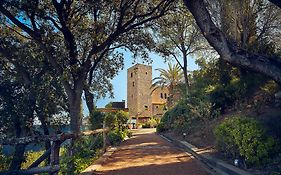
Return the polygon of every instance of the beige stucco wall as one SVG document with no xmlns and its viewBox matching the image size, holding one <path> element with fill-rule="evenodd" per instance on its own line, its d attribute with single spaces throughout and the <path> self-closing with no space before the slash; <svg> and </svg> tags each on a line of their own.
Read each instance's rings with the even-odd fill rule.
<svg viewBox="0 0 281 175">
<path fill-rule="evenodd" d="M 151 96 L 152 100 L 152 116 L 158 115 L 162 115 L 164 112 L 164 108 L 166 105 L 167 100 L 168 96 L 168 88 L 164 87 L 162 88 L 160 87 L 156 89 L 152 92 Z"/>
</svg>

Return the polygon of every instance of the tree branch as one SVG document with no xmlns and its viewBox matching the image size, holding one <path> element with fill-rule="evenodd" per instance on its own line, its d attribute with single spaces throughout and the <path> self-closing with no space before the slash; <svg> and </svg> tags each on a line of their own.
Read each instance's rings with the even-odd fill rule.
<svg viewBox="0 0 281 175">
<path fill-rule="evenodd" d="M 279 0 L 269 0 L 270 2 L 274 4 L 280 8 L 281 8 L 281 1 Z"/>
<path fill-rule="evenodd" d="M 184 0 L 185 4 L 195 18 L 196 22 L 204 36 L 212 47 L 218 52 L 222 59 L 228 62 L 233 65 L 257 72 L 261 73 L 270 77 L 278 83 L 281 84 L 281 57 L 272 57 L 265 55 L 252 53 L 248 51 L 239 48 L 233 43 L 229 42 L 227 38 L 221 30 L 214 24 L 208 11 L 205 6 L 203 0 Z"/>
<path fill-rule="evenodd" d="M 40 38 L 40 34 L 38 33 L 37 33 L 27 26 L 20 21 L 14 16 L 6 9 L 2 6 L 4 5 L 0 5 L 0 12 L 2 13 L 8 18 L 16 25 L 32 37 L 36 39 L 39 39 Z"/>
</svg>

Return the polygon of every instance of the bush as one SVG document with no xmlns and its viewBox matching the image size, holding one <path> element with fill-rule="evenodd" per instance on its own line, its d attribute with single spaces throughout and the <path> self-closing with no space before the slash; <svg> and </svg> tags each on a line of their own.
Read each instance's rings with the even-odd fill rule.
<svg viewBox="0 0 281 175">
<path fill-rule="evenodd" d="M 186 101 L 182 101 L 179 103 L 174 107 L 165 113 L 160 122 L 160 126 L 158 128 L 159 131 L 162 130 L 164 131 L 168 129 L 171 129 L 178 133 L 188 132 L 191 128 L 195 122 L 199 121 L 204 120 L 210 117 L 211 109 L 210 103 L 206 102 L 208 101 L 201 100 L 197 98 L 190 98 Z"/>
<path fill-rule="evenodd" d="M 155 128 L 157 125 L 158 124 L 156 119 L 152 117 L 150 118 L 146 121 L 147 122 L 142 123 L 142 128 Z"/>
<path fill-rule="evenodd" d="M 61 167 L 60 174 L 67 174 L 68 170 L 68 165 L 73 159 L 74 161 L 74 172 L 71 173 L 76 174 L 78 174 L 91 165 L 94 160 L 98 157 L 99 153 L 99 149 L 96 149 L 96 146 L 93 146 L 92 143 L 92 138 L 89 136 L 85 136 L 87 137 L 83 137 L 76 141 L 74 145 L 75 154 L 71 157 L 68 156 L 67 152 L 68 148 L 64 148 L 64 146 L 61 150 L 61 156 L 60 163 Z M 98 143 L 99 145 L 99 142 L 95 142 Z"/>
<path fill-rule="evenodd" d="M 123 111 L 117 111 L 119 112 L 106 113 L 105 117 L 106 125 L 107 126 L 112 130 L 120 131 L 124 131 L 128 128 L 127 127 L 126 125 L 129 118 L 128 113 Z"/>
<path fill-rule="evenodd" d="M 164 122 L 161 122 L 157 125 L 156 130 L 158 132 L 163 132 L 168 131 L 168 128 Z"/>
<path fill-rule="evenodd" d="M 91 118 L 89 118 L 91 129 L 96 130 L 94 129 L 99 129 L 103 127 L 103 121 L 105 117 L 105 116 L 102 112 L 98 111 L 93 111 L 92 115 L 88 116 Z"/>
<path fill-rule="evenodd" d="M 108 139 L 110 143 L 110 144 L 115 146 L 119 144 L 123 141 L 126 136 L 126 133 L 125 132 L 115 131 L 110 131 L 108 134 Z"/>
<path fill-rule="evenodd" d="M 230 157 L 234 159 L 235 158 L 242 158 L 245 160 L 246 164 L 251 166 L 255 165 L 257 166 L 266 164 L 270 159 L 273 154 L 277 152 L 277 144 L 275 140 L 271 137 L 265 135 L 265 131 L 263 127 L 255 120 L 250 118 L 238 117 L 234 117 L 227 119 L 218 126 L 215 129 L 214 133 L 217 140 L 217 146 L 218 150 L 222 151 L 225 155 Z"/>
</svg>

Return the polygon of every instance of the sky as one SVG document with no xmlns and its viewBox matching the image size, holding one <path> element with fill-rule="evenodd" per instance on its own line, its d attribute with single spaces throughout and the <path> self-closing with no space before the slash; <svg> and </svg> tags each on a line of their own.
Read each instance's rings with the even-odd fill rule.
<svg viewBox="0 0 281 175">
<path fill-rule="evenodd" d="M 143 63 L 142 59 L 139 58 L 134 64 L 133 61 L 132 55 L 128 52 L 124 52 L 124 69 L 120 71 L 117 75 L 112 81 L 113 86 L 114 98 L 110 98 L 108 97 L 101 99 L 98 100 L 96 105 L 99 109 L 103 107 L 107 104 L 112 101 L 120 101 L 124 100 L 127 101 L 127 69 L 134 65 L 138 63 L 142 64 L 146 64 L 148 63 Z M 159 76 L 159 72 L 154 69 L 160 68 L 167 69 L 168 67 L 168 62 L 165 63 L 163 58 L 155 53 L 150 53 L 150 57 L 152 60 L 152 78 Z M 192 57 L 188 57 L 188 69 L 191 71 L 197 69 L 198 69 L 198 67 L 195 62 L 195 61 Z M 86 117 L 88 115 L 88 111 L 84 101 L 83 108 L 83 112 Z M 171 63 L 175 63 L 175 61 L 173 62 Z"/>
</svg>

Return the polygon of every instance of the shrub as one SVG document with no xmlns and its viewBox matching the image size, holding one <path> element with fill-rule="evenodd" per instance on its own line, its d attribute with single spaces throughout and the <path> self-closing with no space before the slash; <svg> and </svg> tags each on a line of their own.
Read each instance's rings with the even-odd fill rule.
<svg viewBox="0 0 281 175">
<path fill-rule="evenodd" d="M 92 149 L 96 146 L 91 145 L 92 143 L 91 144 L 92 139 L 88 136 L 81 138 L 75 142 L 74 147 L 75 152 L 73 156 L 71 157 L 68 156 L 67 151 L 68 148 L 62 148 L 61 153 L 61 157 L 60 161 L 61 169 L 60 174 L 67 174 L 68 170 L 68 165 L 73 159 L 74 161 L 74 172 L 71 173 L 78 174 L 91 165 L 92 162 L 97 158 L 99 151 L 99 149 Z"/>
<path fill-rule="evenodd" d="M 277 151 L 277 144 L 275 140 L 271 137 L 265 135 L 265 131 L 263 127 L 255 120 L 250 118 L 240 117 L 233 117 L 228 119 L 227 119 L 218 126 L 215 129 L 214 133 L 217 140 L 217 148 L 221 151 L 226 155 L 232 158 L 236 158 L 241 157 L 245 160 L 246 164 L 251 166 L 256 164 L 257 166 L 266 164 L 271 156 Z"/>
<path fill-rule="evenodd" d="M 129 118 L 128 113 L 120 110 L 121 111 L 109 113 L 106 113 L 105 117 L 106 125 L 107 126 L 112 130 L 120 131 L 124 131 L 128 128 L 127 127 L 126 125 Z"/>
<path fill-rule="evenodd" d="M 105 118 L 106 126 L 108 127 L 112 130 L 115 130 L 113 129 L 117 128 L 118 124 L 117 118 L 115 114 L 116 113 L 107 113 L 105 114 Z"/>
<path fill-rule="evenodd" d="M 148 124 L 150 128 L 155 128 L 157 126 L 157 122 L 155 118 L 151 118 L 147 121 L 147 125 Z"/>
<path fill-rule="evenodd" d="M 157 125 L 156 130 L 158 132 L 163 132 L 168 131 L 168 127 L 167 126 L 164 122 L 161 122 Z"/>
<path fill-rule="evenodd" d="M 93 111 L 92 115 L 90 115 L 89 122 L 90 120 L 91 129 L 99 129 L 103 127 L 103 121 L 105 117 L 105 116 L 102 112 L 98 111 Z"/>
<path fill-rule="evenodd" d="M 114 146 L 119 144 L 123 141 L 126 136 L 126 133 L 118 131 L 110 131 L 108 134 L 108 139 L 111 145 L 115 145 Z"/>
<path fill-rule="evenodd" d="M 117 127 L 119 131 L 125 131 L 127 128 L 127 122 L 129 119 L 129 117 L 128 112 L 125 112 L 121 110 L 119 111 L 114 115 L 116 115 L 117 123 Z"/>
<path fill-rule="evenodd" d="M 174 107 L 165 113 L 160 122 L 160 126 L 158 128 L 159 131 L 162 130 L 164 131 L 169 129 L 173 129 L 175 132 L 179 133 L 188 132 L 195 122 L 202 120 L 204 120 L 210 117 L 211 109 L 210 103 L 206 101 L 196 98 L 189 98 L 188 100 L 184 101 L 182 101 L 179 103 Z"/>
</svg>

